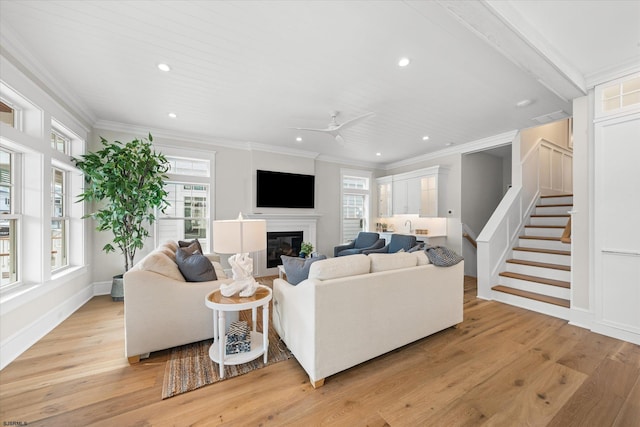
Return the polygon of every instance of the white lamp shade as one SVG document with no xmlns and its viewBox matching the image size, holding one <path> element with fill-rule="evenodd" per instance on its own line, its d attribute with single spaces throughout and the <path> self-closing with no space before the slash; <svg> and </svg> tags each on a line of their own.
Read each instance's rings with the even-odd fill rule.
<svg viewBox="0 0 640 427">
<path fill-rule="evenodd" d="M 214 241 L 214 252 L 225 254 L 245 253 L 263 250 L 267 248 L 266 231 L 266 220 L 252 220 L 236 219 L 234 220 L 227 220 L 213 221 L 213 225 L 212 229 Z"/>
</svg>

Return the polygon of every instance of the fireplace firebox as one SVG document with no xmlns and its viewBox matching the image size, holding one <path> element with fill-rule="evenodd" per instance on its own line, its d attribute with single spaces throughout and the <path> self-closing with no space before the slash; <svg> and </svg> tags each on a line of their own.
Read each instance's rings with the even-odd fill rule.
<svg viewBox="0 0 640 427">
<path fill-rule="evenodd" d="M 267 268 L 272 268 L 282 264 L 281 255 L 293 256 L 295 257 L 299 256 L 303 239 L 303 231 L 284 231 L 282 232 L 267 232 Z"/>
</svg>

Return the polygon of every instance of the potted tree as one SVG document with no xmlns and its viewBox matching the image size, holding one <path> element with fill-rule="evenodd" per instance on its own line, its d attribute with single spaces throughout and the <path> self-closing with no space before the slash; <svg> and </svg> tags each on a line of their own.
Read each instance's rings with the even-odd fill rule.
<svg viewBox="0 0 640 427">
<path fill-rule="evenodd" d="M 163 212 L 168 205 L 164 182 L 170 165 L 164 155 L 155 152 L 151 143 L 153 139 L 150 133 L 147 139 L 135 139 L 125 144 L 119 141 L 111 142 L 100 136 L 103 149 L 72 159 L 76 166 L 84 173 L 85 181 L 84 191 L 78 196 L 78 201 L 94 202 L 95 211 L 85 214 L 84 218 L 93 218 L 96 222 L 98 231 L 110 230 L 113 234 L 113 240 L 102 248 L 107 253 L 115 251 L 116 246 L 124 255 L 124 273 L 133 265 L 136 250 L 143 248 L 145 239 L 150 235 L 146 225 L 151 225 L 155 220 L 154 207 Z M 113 301 L 121 301 L 124 297 L 121 275 L 114 276 L 111 293 Z"/>
</svg>

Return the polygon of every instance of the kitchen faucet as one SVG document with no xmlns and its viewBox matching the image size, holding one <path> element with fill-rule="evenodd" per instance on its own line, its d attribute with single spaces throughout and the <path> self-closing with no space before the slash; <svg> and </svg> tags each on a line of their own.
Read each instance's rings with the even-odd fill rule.
<svg viewBox="0 0 640 427">
<path fill-rule="evenodd" d="M 410 233 L 412 229 L 412 225 L 411 220 L 406 220 L 404 224 L 405 228 L 406 227 L 408 222 L 409 225 L 409 231 Z"/>
</svg>

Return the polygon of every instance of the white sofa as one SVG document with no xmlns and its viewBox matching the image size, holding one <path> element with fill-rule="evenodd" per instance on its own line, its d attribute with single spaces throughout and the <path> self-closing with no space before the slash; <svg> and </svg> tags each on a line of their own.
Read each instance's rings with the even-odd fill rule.
<svg viewBox="0 0 640 427">
<path fill-rule="evenodd" d="M 205 306 L 205 296 L 219 288 L 222 283 L 229 283 L 233 280 L 226 277 L 217 255 L 205 255 L 212 261 L 218 280 L 202 282 L 186 282 L 175 262 L 175 252 L 178 245 L 174 242 L 166 242 L 135 264 L 124 276 L 125 344 L 125 354 L 131 364 L 138 362 L 141 356 L 151 352 L 199 341 L 213 337 L 213 311 Z M 227 324 L 237 318 L 237 313 L 233 313 L 236 318 L 227 318 Z"/>
<path fill-rule="evenodd" d="M 278 333 L 308 375 L 313 386 L 319 388 L 327 377 L 402 346 L 462 322 L 463 318 L 463 284 L 464 262 L 448 267 L 438 267 L 430 264 L 424 251 L 413 253 L 354 255 L 318 261 L 311 265 L 308 278 L 295 286 L 282 279 L 274 279 L 273 323 Z"/>
</svg>

